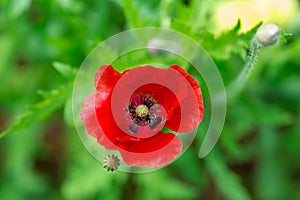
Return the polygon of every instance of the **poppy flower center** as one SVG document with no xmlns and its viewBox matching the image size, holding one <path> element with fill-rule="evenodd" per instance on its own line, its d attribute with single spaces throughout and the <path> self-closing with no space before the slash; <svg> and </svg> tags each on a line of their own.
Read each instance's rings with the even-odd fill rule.
<svg viewBox="0 0 300 200">
<path fill-rule="evenodd" d="M 137 133 L 139 128 L 139 126 L 148 126 L 149 124 L 150 129 L 155 129 L 159 123 L 160 124 L 162 121 L 162 117 L 157 117 L 156 114 L 161 111 L 157 108 L 159 107 L 155 99 L 150 96 L 151 95 L 145 94 L 147 95 L 139 95 L 132 97 L 128 106 L 125 110 L 128 112 L 129 117 L 133 123 L 129 126 L 129 130 L 133 133 Z"/>
<path fill-rule="evenodd" d="M 136 114 L 137 114 L 137 116 L 142 118 L 147 116 L 149 112 L 149 110 L 147 106 L 142 104 L 141 104 L 137 106 L 135 110 Z"/>
</svg>

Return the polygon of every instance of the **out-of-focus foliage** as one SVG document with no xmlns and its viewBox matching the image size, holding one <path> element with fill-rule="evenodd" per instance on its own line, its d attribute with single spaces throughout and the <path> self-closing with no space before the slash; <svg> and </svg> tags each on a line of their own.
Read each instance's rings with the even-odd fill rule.
<svg viewBox="0 0 300 200">
<path fill-rule="evenodd" d="M 217 65 L 227 86 L 242 69 L 252 37 L 257 27 L 246 33 L 239 32 L 243 22 L 238 20 L 237 25 L 218 35 L 213 30 L 215 25 L 212 16 L 219 1 L 207 0 L 192 1 L 184 0 L 153 0 L 149 1 L 137 0 L 85 0 L 1 0 L 0 5 L 0 131 L 8 136 L 0 139 L 0 199 L 173 199 L 224 199 L 235 200 L 260 199 L 265 200 L 300 199 L 300 61 L 299 57 L 300 47 L 300 20 L 299 15 L 283 26 L 294 35 L 285 43 L 281 42 L 275 46 L 263 48 L 255 69 L 246 87 L 237 99 L 228 103 L 227 120 L 219 142 L 208 156 L 201 160 L 197 157 L 199 148 L 204 136 L 205 127 L 201 127 L 194 143 L 181 157 L 168 167 L 152 173 L 144 174 L 107 173 L 102 167 L 85 149 L 78 137 L 72 121 L 71 100 L 72 85 L 76 71 L 89 52 L 100 42 L 118 32 L 132 28 L 151 26 L 172 28 L 188 35 L 204 46 Z"/>
</svg>

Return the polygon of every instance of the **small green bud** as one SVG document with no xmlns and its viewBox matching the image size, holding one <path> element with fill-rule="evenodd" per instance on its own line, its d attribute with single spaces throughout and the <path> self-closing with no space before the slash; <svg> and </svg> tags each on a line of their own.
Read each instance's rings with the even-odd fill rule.
<svg viewBox="0 0 300 200">
<path fill-rule="evenodd" d="M 280 29 L 278 25 L 274 23 L 266 23 L 268 24 L 261 25 L 258 29 L 255 36 L 258 43 L 264 46 L 268 46 L 272 45 L 276 43 L 279 37 L 280 33 Z"/>
</svg>

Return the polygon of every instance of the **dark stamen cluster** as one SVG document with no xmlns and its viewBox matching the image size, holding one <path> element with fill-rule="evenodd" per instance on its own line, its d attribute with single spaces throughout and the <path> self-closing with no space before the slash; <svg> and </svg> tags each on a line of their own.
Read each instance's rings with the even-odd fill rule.
<svg viewBox="0 0 300 200">
<path fill-rule="evenodd" d="M 149 125 L 150 129 L 155 129 L 158 124 L 162 122 L 162 118 L 160 117 L 156 117 L 156 113 L 159 112 L 157 108 L 157 104 L 156 100 L 149 95 L 137 95 L 133 97 L 132 97 L 128 106 L 126 109 L 127 113 L 128 111 L 129 116 L 133 123 L 129 126 L 129 130 L 133 133 L 137 133 L 138 131 L 138 127 L 141 126 L 145 126 Z"/>
<path fill-rule="evenodd" d="M 151 107 L 156 104 L 156 102 L 153 98 L 148 95 L 144 95 L 146 96 L 136 96 L 132 98 L 128 107 L 128 108 L 130 115 L 131 120 L 136 124 L 140 126 L 146 126 L 151 122 L 150 113 L 143 117 L 138 116 L 138 115 L 136 112 L 136 110 L 139 105 L 143 105 L 147 106 L 150 111 L 150 109 Z"/>
</svg>

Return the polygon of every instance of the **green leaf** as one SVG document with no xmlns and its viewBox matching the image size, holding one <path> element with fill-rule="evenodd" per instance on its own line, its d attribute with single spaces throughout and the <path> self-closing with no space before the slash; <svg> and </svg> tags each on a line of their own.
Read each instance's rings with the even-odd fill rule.
<svg viewBox="0 0 300 200">
<path fill-rule="evenodd" d="M 189 22 L 187 22 L 194 31 L 198 31 L 202 29 L 206 29 L 211 27 L 212 25 L 212 17 L 211 13 L 215 10 L 215 6 L 217 2 L 216 0 L 193 0 L 195 1 L 191 1 L 191 6 L 189 12 Z"/>
<path fill-rule="evenodd" d="M 80 199 L 120 199 L 121 193 L 128 178 L 128 174 L 117 171 L 113 173 L 108 173 L 103 167 L 101 163 L 87 153 L 79 137 L 74 137 L 73 131 L 69 133 L 71 134 L 66 134 L 69 149 L 66 157 L 68 161 L 65 169 L 65 175 L 64 179 L 61 184 L 61 191 L 62 199 L 82 200 Z"/>
<path fill-rule="evenodd" d="M 258 122 L 265 125 L 276 126 L 291 125 L 293 122 L 293 115 L 289 112 L 284 109 L 280 108 L 278 105 L 274 105 L 268 104 L 264 103 L 266 104 L 258 104 L 257 107 L 258 108 L 256 112 L 257 116 L 256 115 L 257 122 Z M 267 110 L 268 112 L 265 111 Z"/>
<path fill-rule="evenodd" d="M 72 104 L 72 96 L 70 95 L 67 99 L 65 103 L 64 110 L 64 120 L 66 124 L 70 127 L 74 127 L 73 119 Z"/>
<path fill-rule="evenodd" d="M 60 88 L 61 89 L 52 90 L 48 92 L 41 92 L 44 98 L 45 99 L 33 106 L 25 113 L 19 117 L 19 120 L 12 124 L 12 126 L 5 131 L 0 134 L 0 139 L 12 133 L 28 127 L 32 124 L 39 121 L 42 121 L 56 110 L 62 107 L 67 98 L 69 93 L 72 89 L 71 85 L 67 85 Z"/>
<path fill-rule="evenodd" d="M 293 34 L 289 33 L 286 33 L 285 30 L 281 30 L 280 33 L 279 41 L 283 43 L 288 43 L 286 42 L 290 41 L 291 38 Z"/>
<path fill-rule="evenodd" d="M 282 142 L 279 131 L 277 132 L 275 128 L 267 126 L 261 126 L 259 132 L 258 137 L 258 141 L 256 144 L 256 148 L 260 150 L 257 153 L 257 159 L 256 172 L 254 178 L 254 186 L 256 191 L 257 199 L 272 199 L 276 200 L 287 199 L 295 199 L 288 196 L 289 192 L 288 191 L 289 186 L 287 182 L 289 179 L 286 173 L 286 166 L 287 162 L 277 158 L 279 158 L 285 155 L 281 153 L 282 151 L 280 145 Z"/>
<path fill-rule="evenodd" d="M 142 185 L 141 189 L 139 190 L 138 199 L 152 200 L 153 199 L 194 199 L 196 196 L 196 188 L 191 187 L 185 183 L 184 183 L 173 178 L 164 171 L 159 171 L 155 173 L 152 173 L 144 174 L 136 176 L 136 180 L 138 184 Z"/>
<path fill-rule="evenodd" d="M 242 25 L 240 19 L 237 22 L 235 26 L 231 29 L 223 33 L 217 37 L 212 33 L 205 29 L 200 30 L 196 32 L 189 27 L 185 21 L 176 19 L 172 21 L 171 26 L 174 29 L 178 31 L 183 32 L 201 44 L 210 55 L 214 58 L 218 60 L 227 60 L 234 54 L 238 55 L 245 60 L 247 56 L 247 50 L 250 46 L 250 42 L 256 30 L 261 24 L 260 23 L 245 33 L 239 33 Z"/>
<path fill-rule="evenodd" d="M 154 0 L 156 1 L 141 1 L 127 0 L 123 0 L 122 5 L 124 10 L 124 14 L 127 22 L 128 27 L 133 28 L 149 26 L 159 26 L 160 21 L 163 20 L 161 13 L 160 6 L 160 1 Z M 152 14 L 155 13 L 155 15 Z"/>
<path fill-rule="evenodd" d="M 32 0 L 6 0 L 4 3 L 3 13 L 6 17 L 10 18 L 14 18 L 18 17 L 25 11 L 30 7 L 31 1 Z"/>
<path fill-rule="evenodd" d="M 220 154 L 216 154 L 214 150 L 206 159 L 206 163 L 207 167 L 214 179 L 215 183 L 220 191 L 226 198 L 226 199 L 235 200 L 251 200 L 250 196 L 240 181 L 238 176 L 234 173 L 229 170 L 225 164 L 225 161 L 222 159 Z"/>
<path fill-rule="evenodd" d="M 53 62 L 53 67 L 62 75 L 66 78 L 69 79 L 74 79 L 76 75 L 76 70 L 69 65 L 64 63 L 58 62 Z"/>
<path fill-rule="evenodd" d="M 232 31 L 234 32 L 238 32 L 241 28 L 241 22 L 240 17 L 237 22 L 235 27 L 234 27 Z"/>
<path fill-rule="evenodd" d="M 211 56 L 218 60 L 228 60 L 231 56 L 233 54 L 239 55 L 242 59 L 246 60 L 247 52 L 248 49 L 250 45 L 251 40 L 255 33 L 257 28 L 262 24 L 260 23 L 245 33 L 240 33 L 241 24 L 241 20 L 238 20 L 235 26 L 230 30 L 225 32 L 218 37 L 214 38 L 211 35 L 207 34 L 203 35 L 203 34 L 198 35 L 202 38 L 201 43 L 204 46 Z M 208 36 L 208 38 L 205 37 Z"/>
</svg>

